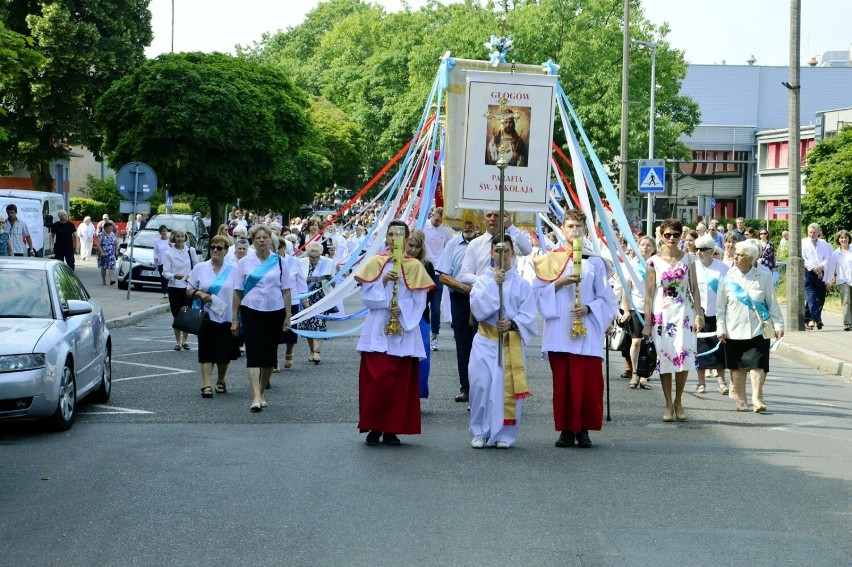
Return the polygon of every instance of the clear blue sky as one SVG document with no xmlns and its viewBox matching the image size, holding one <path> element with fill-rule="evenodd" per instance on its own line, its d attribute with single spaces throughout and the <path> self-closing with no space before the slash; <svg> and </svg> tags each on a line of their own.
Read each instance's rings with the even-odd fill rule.
<svg viewBox="0 0 852 567">
<path fill-rule="evenodd" d="M 669 23 L 671 28 L 668 39 L 673 46 L 686 51 L 687 59 L 693 63 L 711 63 L 744 64 L 751 55 L 755 56 L 757 64 L 786 66 L 788 62 L 789 14 L 790 1 L 780 0 L 714 0 L 710 2 L 698 2 L 690 0 L 643 0 L 645 16 L 655 24 Z M 214 51 L 233 52 L 234 44 L 248 44 L 260 39 L 261 34 L 299 25 L 307 12 L 319 4 L 317 0 L 151 0 L 150 7 L 153 17 L 154 41 L 146 52 L 150 57 L 170 50 L 172 2 L 175 7 L 175 51 Z M 804 65 L 812 55 L 820 56 L 826 51 L 849 51 L 852 40 L 852 0 L 802 0 L 801 58 Z M 401 0 L 373 0 L 391 10 L 399 10 L 402 4 Z M 423 5 L 425 0 L 408 0 L 412 9 Z"/>
</svg>

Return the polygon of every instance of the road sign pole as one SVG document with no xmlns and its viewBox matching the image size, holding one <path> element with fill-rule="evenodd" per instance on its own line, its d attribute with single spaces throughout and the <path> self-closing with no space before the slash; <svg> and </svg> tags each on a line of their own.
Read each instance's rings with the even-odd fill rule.
<svg viewBox="0 0 852 567">
<path fill-rule="evenodd" d="M 132 231 L 132 227 L 135 227 L 136 219 L 136 212 L 138 204 L 138 181 L 140 170 L 137 164 L 132 173 L 134 174 L 134 190 L 133 203 L 132 220 L 130 224 Z M 128 301 L 130 298 L 130 293 L 132 285 L 132 277 L 134 258 L 134 240 L 132 232 L 129 236 L 130 236 L 130 250 L 129 265 L 128 282 L 126 298 Z"/>
</svg>

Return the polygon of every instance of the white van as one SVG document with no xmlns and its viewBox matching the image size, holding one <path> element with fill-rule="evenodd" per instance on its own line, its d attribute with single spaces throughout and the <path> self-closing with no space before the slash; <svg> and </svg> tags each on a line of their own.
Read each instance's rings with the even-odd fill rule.
<svg viewBox="0 0 852 567">
<path fill-rule="evenodd" d="M 58 211 L 65 208 L 64 198 L 62 194 L 26 190 L 0 189 L 0 214 L 6 217 L 6 205 L 15 204 L 17 208 L 18 218 L 27 224 L 37 256 L 46 257 L 53 255 L 52 240 L 49 235 L 49 230 L 53 223 L 58 220 Z"/>
</svg>

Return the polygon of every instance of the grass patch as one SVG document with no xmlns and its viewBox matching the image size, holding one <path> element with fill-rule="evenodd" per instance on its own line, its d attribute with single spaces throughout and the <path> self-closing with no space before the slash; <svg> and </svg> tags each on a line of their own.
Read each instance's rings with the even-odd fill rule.
<svg viewBox="0 0 852 567">
<path fill-rule="evenodd" d="M 833 315 L 838 316 L 842 315 L 840 294 L 838 289 L 835 286 L 831 291 L 827 293 L 825 302 L 823 308 L 823 312 Z M 781 303 L 787 303 L 787 292 L 786 275 L 781 275 L 775 290 L 777 299 Z"/>
</svg>

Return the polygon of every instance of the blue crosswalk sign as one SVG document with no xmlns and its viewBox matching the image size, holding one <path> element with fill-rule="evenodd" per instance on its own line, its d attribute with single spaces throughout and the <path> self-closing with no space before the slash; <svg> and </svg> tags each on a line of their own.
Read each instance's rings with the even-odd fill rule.
<svg viewBox="0 0 852 567">
<path fill-rule="evenodd" d="M 665 188 L 665 169 L 664 160 L 660 159 L 649 159 L 647 160 L 640 160 L 639 165 L 639 191 L 646 193 L 656 193 L 663 192 Z"/>
</svg>

